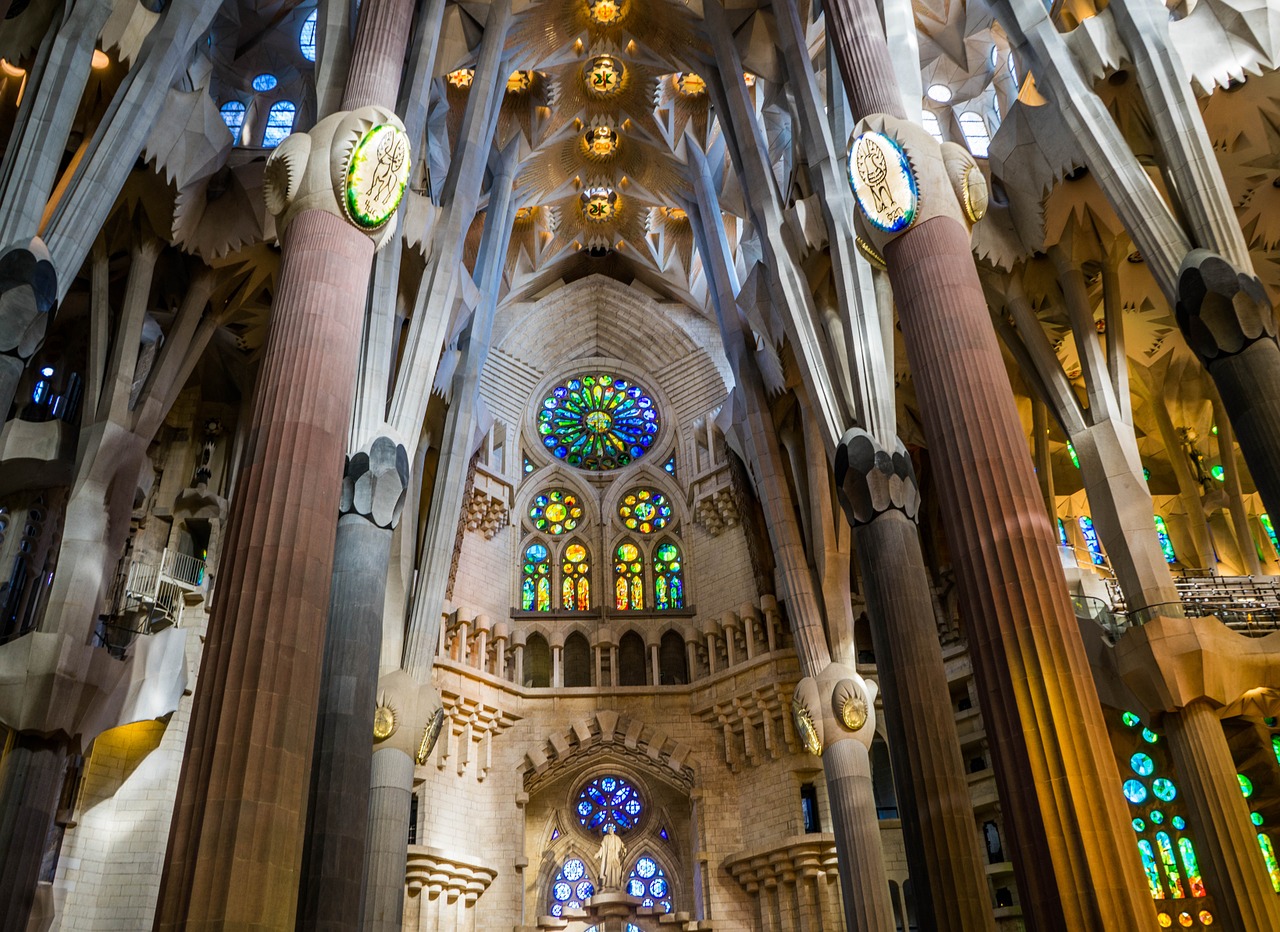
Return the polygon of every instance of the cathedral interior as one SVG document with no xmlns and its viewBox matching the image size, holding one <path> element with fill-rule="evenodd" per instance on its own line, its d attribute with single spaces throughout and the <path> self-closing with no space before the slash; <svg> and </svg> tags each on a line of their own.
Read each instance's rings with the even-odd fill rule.
<svg viewBox="0 0 1280 932">
<path fill-rule="evenodd" d="M 210 0 L 0 0 L 0 932 L 787 932 L 1280 930 L 1280 22 L 1277 0 Z"/>
</svg>

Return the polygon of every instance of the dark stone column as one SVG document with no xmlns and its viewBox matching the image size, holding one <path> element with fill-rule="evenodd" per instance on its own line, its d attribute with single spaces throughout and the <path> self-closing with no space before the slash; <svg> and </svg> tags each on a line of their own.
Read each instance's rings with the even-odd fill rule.
<svg viewBox="0 0 1280 932">
<path fill-rule="evenodd" d="M 0 932 L 26 932 L 28 920 L 33 904 L 42 858 L 62 789 L 68 755 L 67 741 L 19 733 L 13 745 L 0 762 Z"/>
<path fill-rule="evenodd" d="M 410 468 L 405 448 L 384 436 L 372 442 L 368 453 L 360 452 L 348 459 L 338 524 L 311 780 L 311 791 L 298 899 L 298 930 L 350 930 L 360 928 L 370 788 L 371 760 L 385 593 L 394 527 L 403 506 Z"/>
<path fill-rule="evenodd" d="M 380 748 L 372 757 L 371 789 L 368 794 L 368 856 L 364 867 L 365 885 L 365 908 L 362 929 L 366 932 L 401 932 L 405 882 L 407 835 L 410 816 L 415 761 L 399 748 Z"/>
<path fill-rule="evenodd" d="M 1280 516 L 1280 346 L 1277 342 L 1275 313 L 1261 283 L 1254 277 L 1238 273 L 1225 259 L 1204 249 L 1191 251 L 1183 263 L 1179 278 L 1176 317 L 1188 344 L 1214 380 L 1249 470 L 1269 515 Z"/>
<path fill-rule="evenodd" d="M 994 919 L 952 707 L 930 590 L 916 525 L 920 498 L 910 458 L 900 444 L 892 456 L 862 430 L 847 432 L 836 453 L 835 472 L 841 503 L 852 526 L 871 627 L 903 829 L 921 929 L 956 930 L 994 929 Z"/>
</svg>

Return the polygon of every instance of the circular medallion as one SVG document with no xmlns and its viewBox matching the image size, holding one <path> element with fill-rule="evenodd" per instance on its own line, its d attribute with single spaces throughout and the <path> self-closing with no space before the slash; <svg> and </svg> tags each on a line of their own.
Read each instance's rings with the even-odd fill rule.
<svg viewBox="0 0 1280 932">
<path fill-rule="evenodd" d="M 587 0 L 587 13 L 589 17 L 595 24 L 604 26 L 615 25 L 622 21 L 629 11 L 630 0 Z"/>
<path fill-rule="evenodd" d="M 419 766 L 426 764 L 437 742 L 444 723 L 444 711 L 442 707 L 437 709 L 425 727 L 415 760 Z"/>
<path fill-rule="evenodd" d="M 851 138 L 848 148 L 848 167 L 849 179 L 860 208 L 869 223 L 883 232 L 895 233 L 908 228 L 916 218 L 919 197 L 917 184 L 904 151 L 895 140 L 880 132 L 867 131 Z"/>
<path fill-rule="evenodd" d="M 841 720 L 848 729 L 857 732 L 867 723 L 868 711 L 866 702 L 859 696 L 848 696 L 842 704 L 840 710 Z"/>
<path fill-rule="evenodd" d="M 810 754 L 817 756 L 822 754 L 822 744 L 810 713 L 807 709 L 793 705 L 793 719 L 803 747 Z"/>
<path fill-rule="evenodd" d="M 646 453 L 657 436 L 659 420 L 655 403 L 644 390 L 624 379 L 605 373 L 595 373 L 573 378 L 555 387 L 543 401 L 537 416 L 537 429 L 547 450 L 554 456 L 577 468 L 592 470 L 610 470 L 625 466 Z"/>
<path fill-rule="evenodd" d="M 605 159 L 613 155 L 617 150 L 619 142 L 619 133 L 609 125 L 599 125 L 585 131 L 583 142 L 585 154 L 595 160 Z"/>
<path fill-rule="evenodd" d="M 343 205 L 349 219 L 363 230 L 376 230 L 388 222 L 401 202 L 411 171 L 410 148 L 407 134 L 399 127 L 389 124 L 379 124 L 367 131 L 352 151 L 345 174 Z"/>
<path fill-rule="evenodd" d="M 394 733 L 397 724 L 394 710 L 388 705 L 379 705 L 375 712 L 373 730 L 375 739 L 380 741 L 389 737 Z"/>
<path fill-rule="evenodd" d="M 592 222 L 603 223 L 613 218 L 616 212 L 618 195 L 608 188 L 589 188 L 579 196 L 584 218 Z M 608 430 L 607 424 L 600 430 Z"/>
<path fill-rule="evenodd" d="M 595 96 L 610 96 L 621 88 L 625 75 L 625 70 L 622 64 L 609 55 L 600 55 L 588 62 L 584 75 L 588 91 Z"/>
</svg>

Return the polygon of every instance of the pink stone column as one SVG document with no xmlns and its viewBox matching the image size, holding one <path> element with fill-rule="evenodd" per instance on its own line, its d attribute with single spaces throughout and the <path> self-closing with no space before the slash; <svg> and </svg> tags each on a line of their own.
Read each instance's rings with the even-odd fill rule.
<svg viewBox="0 0 1280 932">
<path fill-rule="evenodd" d="M 232 507 L 221 577 L 210 622 L 155 921 L 155 929 L 293 932 L 338 509 L 373 244 L 369 237 L 334 213 L 310 209 L 297 215 L 283 232 L 278 284 L 266 352 L 259 372 L 248 441 Z M 372 104 L 393 106 L 413 8 L 411 0 L 365 0 L 353 61 L 353 78 L 343 108 Z"/>
<path fill-rule="evenodd" d="M 943 524 L 956 567 L 971 649 L 996 763 L 996 777 L 1017 856 L 1015 863 L 1024 912 L 1036 930 L 1145 928 L 1152 919 L 1105 725 L 1056 551 L 1056 537 L 1042 503 L 1008 377 L 990 320 L 964 226 L 945 215 L 920 220 L 886 245 L 885 256 L 931 455 L 936 467 Z M 828 33 L 835 45 L 855 118 L 877 113 L 905 117 L 877 9 L 867 0 L 831 0 L 825 5 Z"/>
</svg>

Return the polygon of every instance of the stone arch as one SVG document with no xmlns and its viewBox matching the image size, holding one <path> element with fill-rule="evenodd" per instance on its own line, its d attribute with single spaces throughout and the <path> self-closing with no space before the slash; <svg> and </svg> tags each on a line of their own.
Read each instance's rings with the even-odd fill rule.
<svg viewBox="0 0 1280 932">
<path fill-rule="evenodd" d="M 614 760 L 640 774 L 665 781 L 686 792 L 694 786 L 696 771 L 690 760 L 693 748 L 669 736 L 666 732 L 639 719 L 611 710 L 598 710 L 594 715 L 577 720 L 564 729 L 554 731 L 527 752 L 521 766 L 526 792 L 532 792 L 546 782 L 558 778 L 570 766 L 590 766 L 594 760 Z"/>
<path fill-rule="evenodd" d="M 875 734 L 869 750 L 873 793 L 878 815 L 880 819 L 898 818 L 898 804 L 887 742 L 880 734 Z"/>
<path fill-rule="evenodd" d="M 537 631 L 532 631 L 527 634 L 524 650 L 524 686 L 535 688 L 551 687 L 551 652 L 549 642 L 543 634 Z"/>
<path fill-rule="evenodd" d="M 588 687 L 593 685 L 593 654 L 589 640 L 580 630 L 574 630 L 566 636 L 562 653 L 562 682 L 565 687 Z"/>
<path fill-rule="evenodd" d="M 619 637 L 618 652 L 618 682 L 620 686 L 642 686 L 648 684 L 647 667 L 647 647 L 644 637 L 634 629 L 629 629 Z"/>
<path fill-rule="evenodd" d="M 673 625 L 661 634 L 659 642 L 659 684 L 664 685 L 686 685 L 689 681 L 689 675 L 685 636 Z"/>
</svg>

